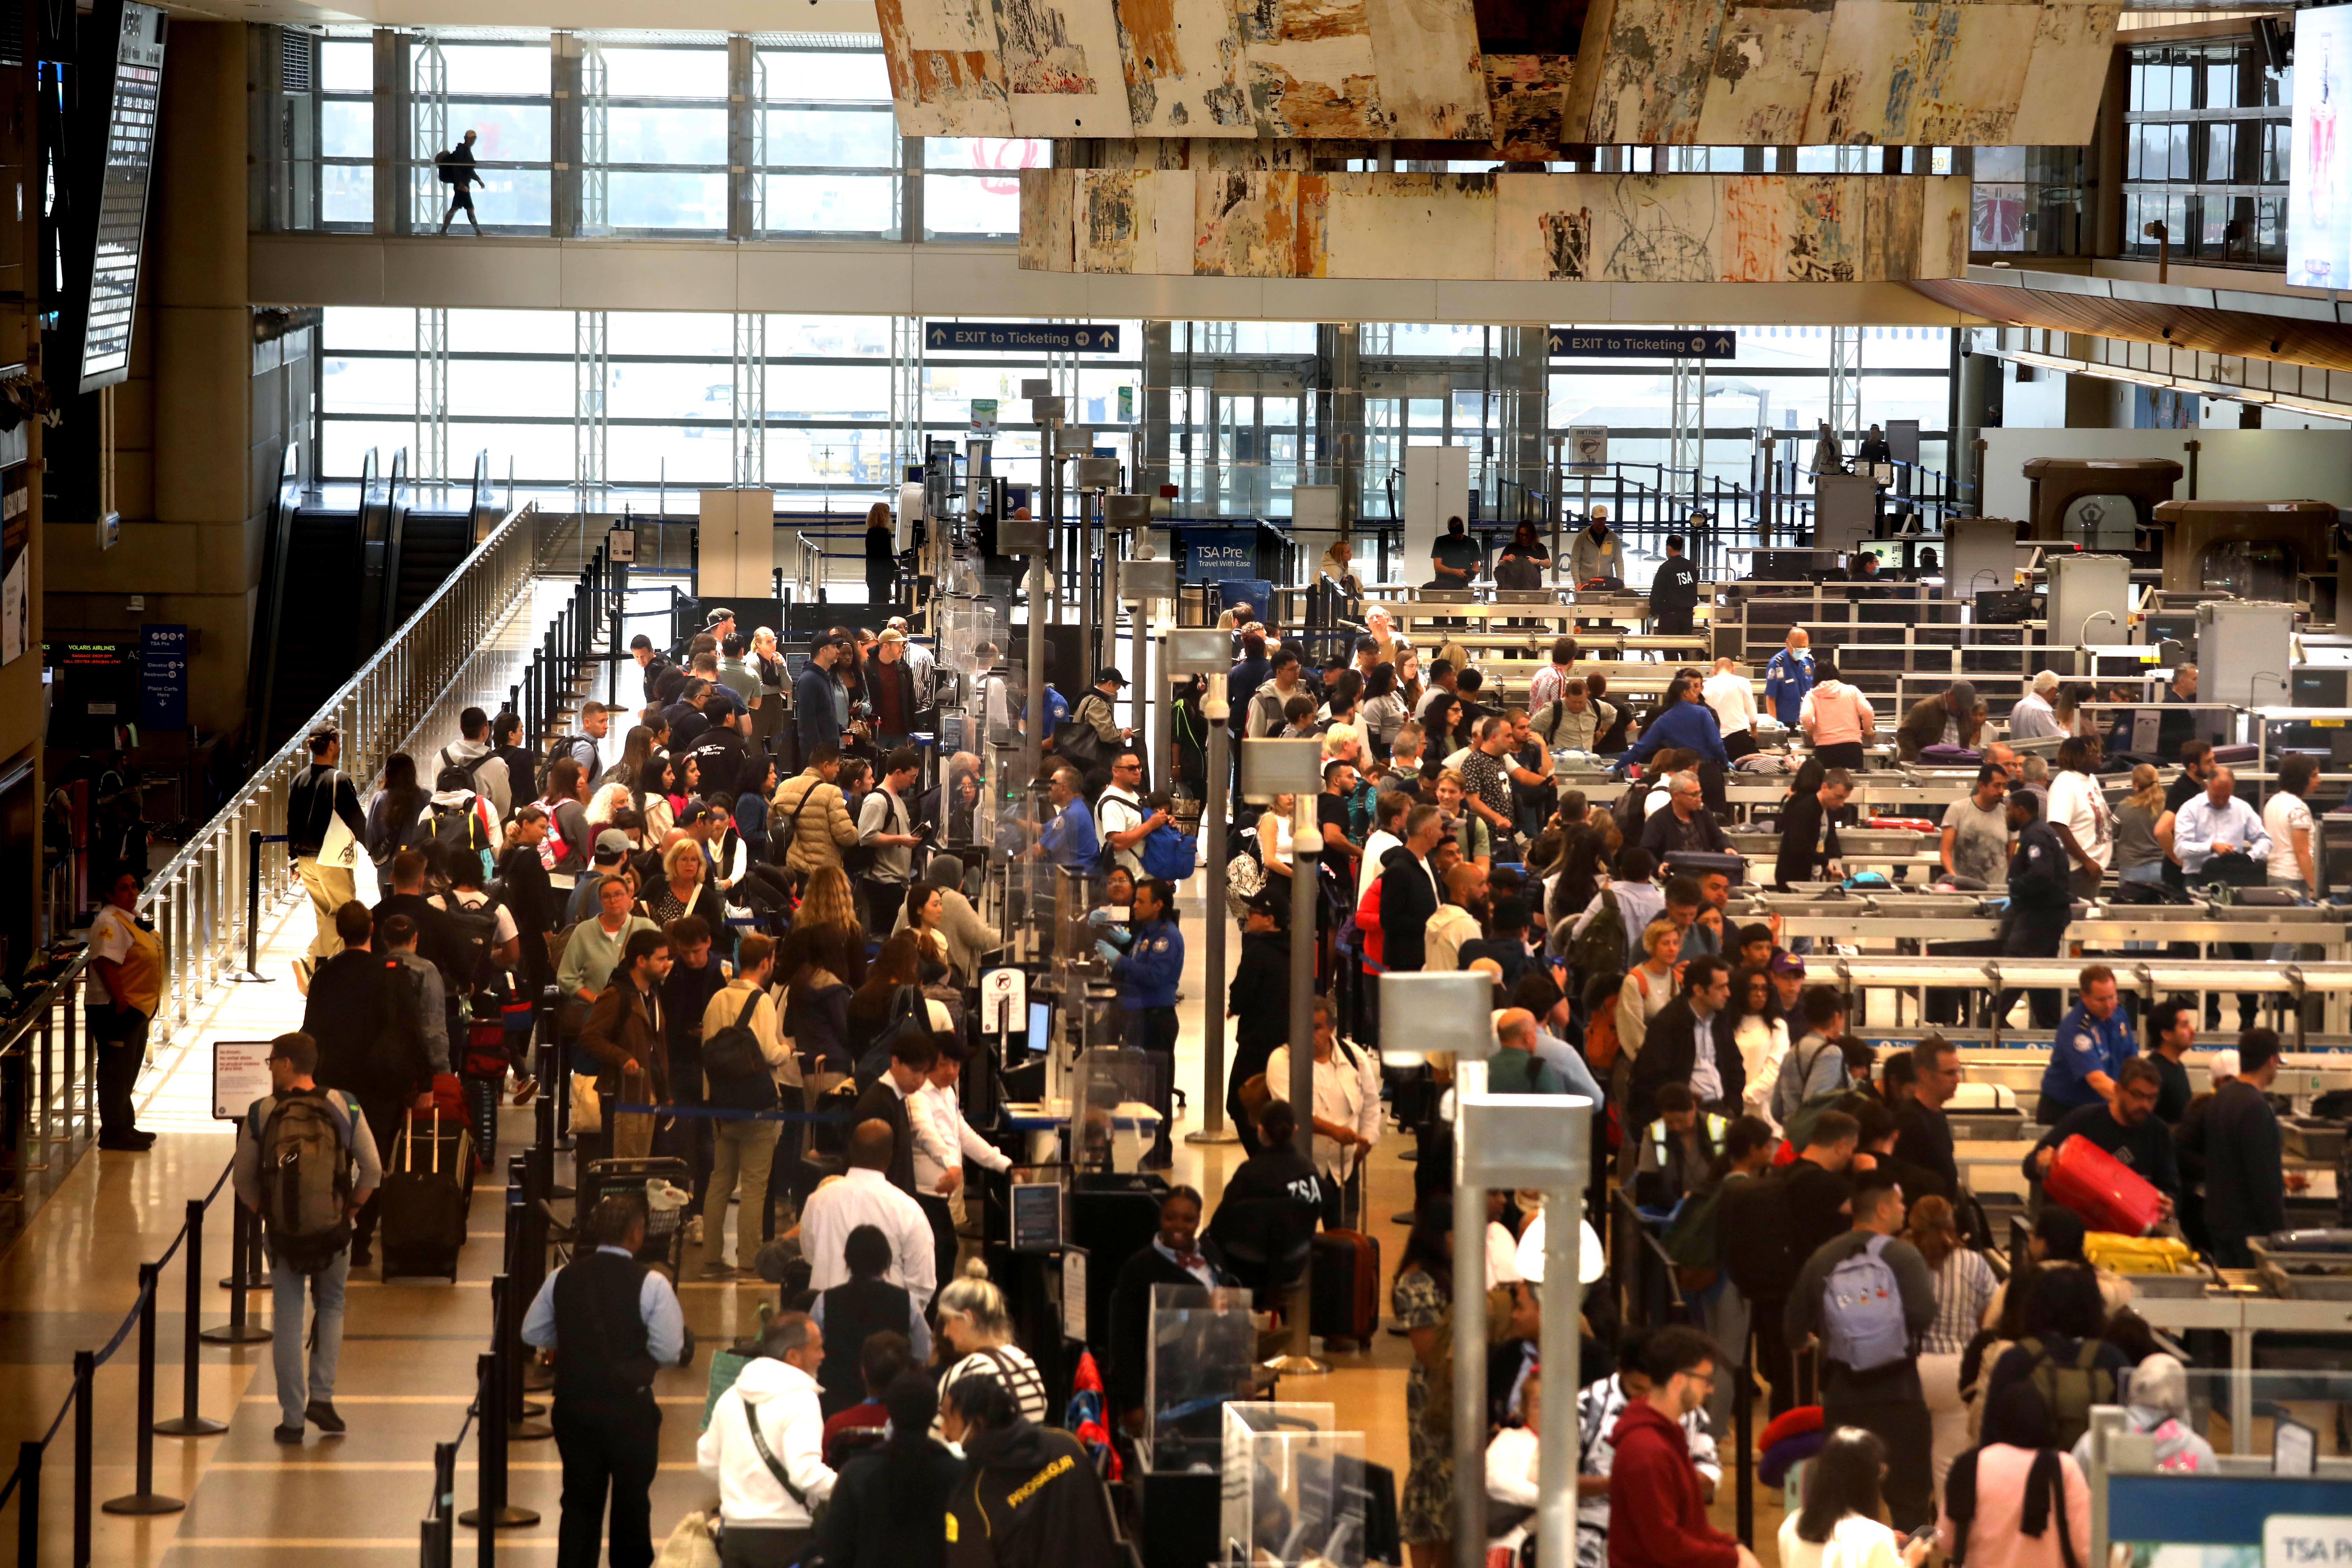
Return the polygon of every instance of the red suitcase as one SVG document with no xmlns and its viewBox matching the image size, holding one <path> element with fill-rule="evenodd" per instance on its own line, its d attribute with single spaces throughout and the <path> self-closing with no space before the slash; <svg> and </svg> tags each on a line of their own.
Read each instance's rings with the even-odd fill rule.
<svg viewBox="0 0 2352 1568">
<path fill-rule="evenodd" d="M 2161 1194 L 2145 1179 L 2080 1134 L 2072 1136 L 2060 1147 L 2043 1180 L 2043 1197 L 2080 1215 L 2088 1229 L 2138 1237 L 2152 1228 L 2161 1218 Z"/>
<path fill-rule="evenodd" d="M 1351 1230 L 1330 1230 L 1318 1233 L 1312 1241 L 1312 1276 L 1310 1289 L 1310 1331 L 1318 1336 L 1350 1338 L 1361 1344 L 1369 1342 L 1378 1327 L 1381 1266 L 1379 1240 L 1364 1233 Z"/>
</svg>

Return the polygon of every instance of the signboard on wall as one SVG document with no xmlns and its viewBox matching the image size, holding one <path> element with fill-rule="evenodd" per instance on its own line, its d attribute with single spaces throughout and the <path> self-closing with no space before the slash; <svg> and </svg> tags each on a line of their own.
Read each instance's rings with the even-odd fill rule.
<svg viewBox="0 0 2352 1568">
<path fill-rule="evenodd" d="M 1187 529 L 1181 531 L 1183 543 L 1183 577 L 1190 582 L 1214 582 L 1255 576 L 1255 531 L 1245 529 Z"/>
<path fill-rule="evenodd" d="M 11 662 L 27 651 L 32 620 L 29 614 L 30 577 L 30 511 L 26 466 L 19 465 L 0 477 L 0 666 Z"/>
<path fill-rule="evenodd" d="M 2294 285 L 2341 289 L 2352 286 L 2352 150 L 2339 127 L 2347 94 L 2352 92 L 2352 8 L 2322 6 L 2295 14 L 2286 280 Z"/>
<path fill-rule="evenodd" d="M 141 626 L 140 683 L 141 687 L 140 721 L 143 729 L 172 731 L 187 728 L 188 634 L 185 625 L 146 623 Z"/>
</svg>

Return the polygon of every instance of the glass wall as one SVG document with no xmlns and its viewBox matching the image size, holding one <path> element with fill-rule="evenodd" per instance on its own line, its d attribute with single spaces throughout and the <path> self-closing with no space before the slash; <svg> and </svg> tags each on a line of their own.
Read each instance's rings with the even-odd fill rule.
<svg viewBox="0 0 2352 1568">
<path fill-rule="evenodd" d="M 436 227 L 454 215 L 450 197 L 457 189 L 436 160 L 475 138 L 470 150 L 480 184 L 466 186 L 482 227 L 490 232 L 546 233 L 550 226 L 552 158 L 551 61 L 545 42 L 427 37 L 409 51 L 411 143 L 406 174 L 412 202 L 410 223 L 415 228 Z"/>
<path fill-rule="evenodd" d="M 2163 223 L 2170 257 L 2177 259 L 2284 268 L 2286 236 L 2290 94 L 2287 76 L 2267 69 L 2250 41 L 2231 38 L 2130 48 L 2125 179 L 2123 254 L 2153 259 L 2159 254 L 2159 237 L 2146 231 L 2151 223 Z"/>
<path fill-rule="evenodd" d="M 2090 237 L 2084 215 L 2084 148 L 2007 146 L 1974 149 L 1971 251 L 2045 256 L 2084 255 Z"/>
<path fill-rule="evenodd" d="M 793 47 L 760 47 L 753 55 L 753 79 L 758 104 L 754 230 L 765 236 L 898 237 L 901 151 L 882 58 L 877 51 L 858 47 L 820 47 L 814 39 Z"/>
</svg>

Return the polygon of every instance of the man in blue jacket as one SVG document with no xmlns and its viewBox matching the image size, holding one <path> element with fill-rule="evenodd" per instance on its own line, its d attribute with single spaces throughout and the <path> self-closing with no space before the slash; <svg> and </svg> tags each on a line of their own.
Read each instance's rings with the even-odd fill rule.
<svg viewBox="0 0 2352 1568">
<path fill-rule="evenodd" d="M 2061 1021 L 2040 1089 L 2036 1119 L 2045 1125 L 2054 1124 L 2070 1111 L 2115 1100 L 2122 1065 L 2138 1054 L 2136 1035 L 2118 1006 L 2118 986 L 2112 969 L 2096 963 L 2085 967 L 2079 975 L 2079 1002 Z"/>
<path fill-rule="evenodd" d="M 813 647 L 809 659 L 794 680 L 794 721 L 801 758 L 804 763 L 822 746 L 844 747 L 848 742 L 835 698 L 836 684 L 830 672 L 841 656 L 845 635 L 829 633 Z"/>
<path fill-rule="evenodd" d="M 1767 666 L 1766 698 L 1781 724 L 1792 731 L 1797 728 L 1803 699 L 1814 684 L 1813 664 L 1809 650 L 1810 634 L 1802 628 L 1792 626 L 1788 632 L 1783 649 L 1774 655 Z"/>
<path fill-rule="evenodd" d="M 1615 770 L 1621 773 L 1663 748 L 1678 747 L 1696 752 L 1702 761 L 1710 761 L 1727 768 L 1730 761 L 1722 742 L 1720 725 L 1704 700 L 1700 682 L 1678 675 L 1667 687 L 1660 711 L 1643 731 L 1638 742 L 1625 753 Z"/>
<path fill-rule="evenodd" d="M 1099 858 L 1099 841 L 1095 819 L 1081 792 L 1081 781 L 1076 770 L 1067 763 L 1056 765 L 1049 776 L 1047 797 L 1057 815 L 1041 827 L 1038 841 L 1028 853 L 1030 858 L 1050 858 L 1056 866 L 1092 872 Z"/>
<path fill-rule="evenodd" d="M 1097 941 L 1097 952 L 1109 963 L 1127 1022 L 1127 1044 L 1148 1054 L 1155 1070 L 1151 1101 L 1161 1116 L 1156 1142 L 1139 1167 L 1162 1170 L 1172 1164 L 1171 1112 L 1174 1060 L 1179 1025 L 1174 1003 L 1184 962 L 1184 946 L 1173 910 L 1174 886 L 1165 879 L 1147 879 L 1137 883 L 1130 920 L 1130 938 L 1125 953 L 1108 941 Z"/>
</svg>

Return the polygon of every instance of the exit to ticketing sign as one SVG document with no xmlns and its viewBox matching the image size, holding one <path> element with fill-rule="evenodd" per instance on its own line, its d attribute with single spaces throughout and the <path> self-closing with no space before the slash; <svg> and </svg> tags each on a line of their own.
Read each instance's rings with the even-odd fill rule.
<svg viewBox="0 0 2352 1568">
<path fill-rule="evenodd" d="M 1736 359 L 1738 348 L 1738 332 L 1729 330 L 1596 331 L 1555 327 L 1549 330 L 1548 347 L 1549 357 L 1633 359 L 1669 359 L 1673 358 Z"/>
</svg>

